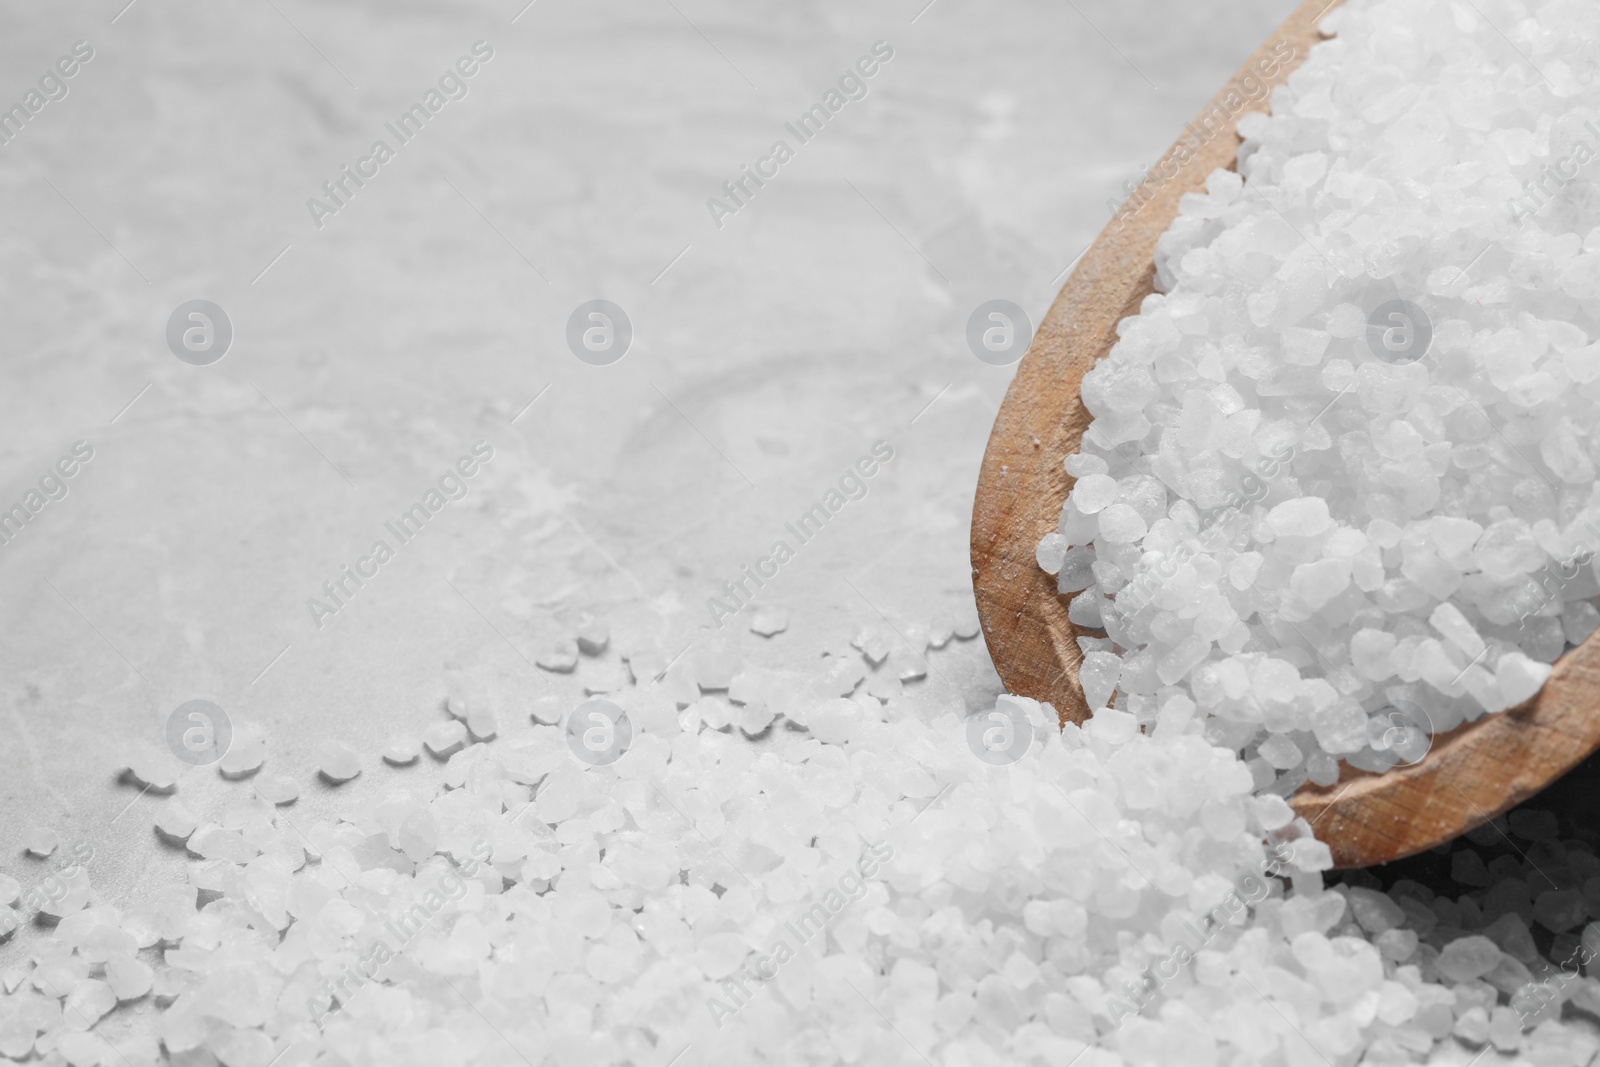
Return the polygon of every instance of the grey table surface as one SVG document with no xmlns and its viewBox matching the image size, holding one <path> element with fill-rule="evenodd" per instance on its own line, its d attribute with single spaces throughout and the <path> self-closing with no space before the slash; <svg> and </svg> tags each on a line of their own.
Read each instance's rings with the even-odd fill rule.
<svg viewBox="0 0 1600 1067">
<path fill-rule="evenodd" d="M 53 826 L 65 847 L 87 843 L 96 897 L 125 908 L 183 873 L 184 854 L 153 837 L 154 797 L 117 778 L 131 745 L 159 743 L 170 711 L 195 697 L 222 705 L 240 734 L 267 741 L 267 769 L 302 782 L 295 820 L 319 820 L 399 779 L 437 780 L 436 763 L 397 772 L 376 760 L 383 738 L 437 721 L 450 664 L 492 702 L 513 739 L 536 702 L 576 703 L 585 671 L 608 670 L 623 652 L 673 654 L 693 641 L 718 640 L 705 605 L 877 440 L 890 441 L 897 459 L 760 593 L 792 613 L 788 632 L 737 642 L 762 663 L 800 665 L 865 625 L 932 625 L 972 609 L 966 535 L 978 462 L 1012 370 L 975 360 L 963 332 L 975 305 L 1002 297 L 1038 319 L 1119 195 L 1291 8 L 1284 0 L 1231 3 L 735 3 L 719 0 L 397 3 L 278 0 L 216 4 L 111 1 L 10 7 L 0 19 L 0 102 L 19 99 L 80 40 L 94 55 L 1 151 L 0 509 L 11 507 L 76 440 L 91 442 L 95 455 L 0 553 L 0 870 L 33 886 L 52 866 L 21 854 L 28 828 Z M 451 504 L 319 628 L 306 604 L 479 439 L 496 450 L 462 501 Z M 165 324 L 177 305 L 198 297 L 224 307 L 236 335 L 220 363 L 191 367 L 167 350 Z M 595 297 L 625 308 L 635 337 L 621 362 L 591 367 L 567 350 L 568 315 Z M 936 652 L 928 691 L 976 707 L 1000 688 L 980 640 Z M 611 623 L 614 648 L 573 676 L 549 675 L 528 662 L 588 610 Z M 881 40 L 894 52 L 818 136 L 803 144 L 786 129 Z M 385 130 L 481 40 L 494 54 L 404 146 Z M 384 137 L 396 152 L 335 214 L 316 220 L 306 202 Z M 717 219 L 706 203 L 783 139 L 795 153 L 735 214 Z M 315 747 L 341 738 L 362 754 L 363 777 L 335 790 L 312 775 Z M 196 767 L 178 785 L 196 810 L 215 810 L 250 787 Z M 46 928 L 32 923 L 0 947 L 2 974 Z M 139 1026 L 141 1011 L 122 1011 L 103 1026 Z"/>
</svg>

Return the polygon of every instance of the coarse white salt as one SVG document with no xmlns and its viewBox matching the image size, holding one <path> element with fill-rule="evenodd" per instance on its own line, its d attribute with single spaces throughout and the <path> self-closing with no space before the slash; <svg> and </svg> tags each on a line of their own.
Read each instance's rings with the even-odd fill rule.
<svg viewBox="0 0 1600 1067">
<path fill-rule="evenodd" d="M 58 847 L 58 836 L 52 828 L 41 826 L 32 826 L 25 831 L 23 841 L 25 851 L 31 855 L 41 858 L 48 858 Z"/>
<path fill-rule="evenodd" d="M 789 624 L 789 612 L 785 607 L 764 605 L 756 608 L 752 614 L 749 626 L 751 631 L 765 637 L 771 637 L 786 630 Z"/>
<path fill-rule="evenodd" d="M 108 960 L 105 965 L 106 982 L 119 1001 L 132 1000 L 143 996 L 151 990 L 153 982 L 153 971 L 146 963 L 131 956 L 117 956 Z"/>
<path fill-rule="evenodd" d="M 1050 707 L 1009 695 L 976 709 L 925 663 L 921 631 L 871 628 L 796 672 L 747 661 L 737 640 L 612 679 L 634 729 L 615 764 L 578 761 L 563 718 L 608 659 L 586 660 L 505 739 L 453 749 L 436 788 L 397 772 L 319 798 L 318 812 L 276 812 L 241 788 L 199 828 L 185 884 L 151 887 L 147 914 L 111 919 L 78 866 L 59 920 L 0 1002 L 0 1051 L 13 1058 L 123 1061 L 64 1025 L 63 997 L 100 1009 L 107 989 L 114 998 L 141 988 L 128 941 L 151 950 L 150 1000 L 159 1036 L 125 1058 L 262 1067 L 272 1064 L 664 1063 L 1204 1064 L 1405 1064 L 1491 1044 L 1545 1065 L 1590 1063 L 1596 1043 L 1561 1013 L 1597 1014 L 1600 982 L 1541 959 L 1600 944 L 1587 915 L 1600 860 L 1550 820 L 1521 809 L 1470 836 L 1449 863 L 1483 888 L 1325 884 L 1329 852 L 1277 790 L 1337 779 L 1336 755 L 1392 758 L 1407 708 L 1443 724 L 1535 686 L 1569 632 L 1567 598 L 1528 616 L 1476 557 L 1486 531 L 1520 514 L 1542 552 L 1556 541 L 1531 516 L 1569 525 L 1588 497 L 1539 490 L 1514 453 L 1541 455 L 1539 404 L 1574 404 L 1572 305 L 1600 295 L 1579 259 L 1600 248 L 1518 239 L 1485 259 L 1494 280 L 1455 277 L 1495 226 L 1481 200 L 1561 149 L 1567 105 L 1590 97 L 1598 30 L 1583 8 L 1536 5 L 1505 25 L 1561 92 L 1505 56 L 1505 38 L 1479 14 L 1421 0 L 1354 0 L 1330 22 L 1339 32 L 1274 99 L 1274 117 L 1245 123 L 1248 191 L 1237 174 L 1214 173 L 1163 242 L 1161 297 L 1121 328 L 1129 365 L 1091 384 L 1099 453 L 1068 458 L 1069 473 L 1115 484 L 1097 512 L 1064 508 L 1058 588 L 1071 584 L 1107 635 L 1080 640 L 1092 719 L 1059 730 Z M 1435 332 L 1448 376 L 1367 348 L 1369 302 L 1323 256 L 1355 275 L 1425 283 L 1453 302 Z M 1191 550 L 1229 492 L 1253 498 L 1220 545 Z M 1570 472 L 1587 423 L 1571 414 L 1550 454 Z M 1493 567 L 1515 572 L 1526 546 L 1516 530 L 1489 545 Z M 979 624 L 966 607 L 926 631 L 974 638 Z M 1446 386 L 1506 418 L 1506 443 Z M 1461 221 L 1471 240 L 1442 241 L 1433 211 Z M 1519 306 L 1489 328 L 1447 326 Z M 1553 278 L 1530 311 L 1516 289 Z M 1475 666 L 1469 639 L 1447 603 L 1485 645 Z M 460 739 L 477 698 L 447 724 Z"/>
<path fill-rule="evenodd" d="M 579 621 L 576 637 L 577 645 L 580 652 L 588 656 L 598 656 L 607 648 L 610 642 L 609 625 L 588 615 Z"/>
<path fill-rule="evenodd" d="M 361 773 L 359 760 L 354 751 L 340 741 L 332 740 L 321 743 L 317 748 L 315 754 L 316 763 L 319 771 L 325 779 L 335 784 L 351 780 Z"/>
<path fill-rule="evenodd" d="M 485 703 L 477 702 L 469 710 L 465 720 L 467 728 L 473 739 L 479 741 L 489 740 L 497 735 L 499 729 L 497 717 Z"/>
<path fill-rule="evenodd" d="M 285 775 L 267 774 L 259 777 L 252 783 L 253 792 L 264 802 L 274 805 L 284 805 L 294 802 L 299 797 L 299 786 L 295 779 Z"/>
<path fill-rule="evenodd" d="M 381 755 L 384 760 L 392 765 L 400 766 L 414 763 L 420 756 L 421 743 L 418 738 L 412 735 L 397 735 L 390 738 L 381 750 Z"/>
<path fill-rule="evenodd" d="M 237 780 L 248 777 L 259 771 L 265 761 L 265 742 L 259 739 L 235 742 L 222 757 L 218 764 L 219 773 L 225 778 Z"/>
<path fill-rule="evenodd" d="M 1284 790 L 1337 777 L 1338 758 L 1377 771 L 1427 748 L 1406 732 L 1402 754 L 1366 723 L 1397 699 L 1417 708 L 1423 732 L 1444 730 L 1523 703 L 1543 684 L 1549 663 L 1600 628 L 1595 426 L 1600 423 L 1600 304 L 1600 202 L 1566 188 L 1600 152 L 1600 94 L 1586 72 L 1562 83 L 1517 74 L 1494 104 L 1456 106 L 1461 85 L 1503 77 L 1500 31 L 1480 16 L 1426 1 L 1377 0 L 1329 13 L 1336 35 L 1273 93 L 1271 115 L 1242 115 L 1238 174 L 1218 171 L 1183 201 L 1156 254 L 1156 292 L 1118 326 L 1118 342 L 1082 379 L 1081 396 L 1093 419 L 1064 469 L 1077 480 L 1037 555 L 1081 627 L 1105 630 L 1110 652 L 1127 662 L 1110 702 L 1129 709 L 1176 685 L 1197 696 L 1195 730 L 1244 754 L 1269 731 L 1301 749 L 1303 761 L 1255 757 Z M 1547 46 L 1560 71 L 1592 70 L 1592 25 L 1555 0 L 1521 9 L 1527 32 L 1568 33 L 1571 44 Z M 1216 688 L 1214 667 L 1237 662 L 1253 678 L 1263 657 L 1286 666 L 1252 691 Z M 1393 32 L 1430 34 L 1407 65 L 1396 64 L 1382 43 Z M 1308 699 L 1302 681 L 1326 684 L 1339 699 Z"/>
<path fill-rule="evenodd" d="M 140 744 L 135 746 L 128 760 L 126 770 L 135 783 L 151 792 L 161 794 L 175 791 L 179 768 L 171 756 L 148 745 Z"/>
<path fill-rule="evenodd" d="M 422 741 L 432 755 L 440 759 L 448 758 L 463 748 L 467 742 L 467 728 L 460 720 L 450 719 L 434 723 L 423 732 Z"/>
<path fill-rule="evenodd" d="M 180 801 L 175 798 L 167 801 L 158 809 L 154 818 L 154 828 L 165 837 L 179 843 L 186 841 L 199 825 L 199 819 Z"/>
<path fill-rule="evenodd" d="M 578 661 L 578 648 L 576 642 L 571 640 L 563 640 L 555 643 L 537 656 L 535 660 L 536 665 L 546 670 L 561 673 L 569 673 L 576 668 Z"/>
</svg>

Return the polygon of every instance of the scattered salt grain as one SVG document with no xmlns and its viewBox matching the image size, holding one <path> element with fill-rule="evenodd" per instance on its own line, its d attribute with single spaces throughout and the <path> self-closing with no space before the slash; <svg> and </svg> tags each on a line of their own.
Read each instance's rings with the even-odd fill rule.
<svg viewBox="0 0 1600 1067">
<path fill-rule="evenodd" d="M 381 751 L 382 758 L 392 765 L 400 766 L 414 763 L 420 755 L 420 742 L 414 735 L 396 735 L 389 739 Z"/>
<path fill-rule="evenodd" d="M 1502 955 L 1500 948 L 1488 938 L 1480 935 L 1470 935 L 1453 940 L 1444 946 L 1436 962 L 1436 967 L 1442 976 L 1454 982 L 1464 982 L 1484 976 L 1493 970 L 1500 962 Z"/>
<path fill-rule="evenodd" d="M 559 673 L 566 673 L 574 670 L 578 662 L 578 650 L 576 642 L 567 640 L 557 642 L 536 657 L 535 661 L 536 665 L 546 670 Z"/>
<path fill-rule="evenodd" d="M 952 631 L 955 637 L 962 640 L 969 640 L 976 637 L 981 629 L 980 619 L 975 610 L 970 608 L 965 608 L 957 616 L 952 625 Z"/>
<path fill-rule="evenodd" d="M 598 656 L 607 648 L 610 642 L 609 625 L 586 615 L 579 623 L 577 634 L 577 645 L 580 652 L 589 656 Z"/>
<path fill-rule="evenodd" d="M 24 835 L 24 848 L 27 853 L 39 858 L 47 858 L 58 848 L 58 838 L 56 832 L 51 828 L 39 826 L 35 826 L 28 829 Z"/>
<path fill-rule="evenodd" d="M 153 970 L 142 961 L 131 956 L 117 956 L 108 960 L 105 965 L 105 975 L 107 984 L 119 1001 L 132 1000 L 143 996 L 152 989 Z"/>
<path fill-rule="evenodd" d="M 340 741 L 330 740 L 319 745 L 316 750 L 315 759 L 318 770 L 325 779 L 334 784 L 339 784 L 357 777 L 361 772 L 359 760 L 354 751 Z"/>
<path fill-rule="evenodd" d="M 178 776 L 178 767 L 170 755 L 147 745 L 141 744 L 135 747 L 126 767 L 130 778 L 141 787 L 158 794 L 169 793 L 175 790 Z"/>
<path fill-rule="evenodd" d="M 450 719 L 435 723 L 423 732 L 422 742 L 433 756 L 440 759 L 446 759 L 462 749 L 467 743 L 467 728 L 460 720 Z"/>
<path fill-rule="evenodd" d="M 498 721 L 492 710 L 485 703 L 479 702 L 473 705 L 466 718 L 467 728 L 474 740 L 485 741 L 494 738 L 498 732 Z"/>
<path fill-rule="evenodd" d="M 1495 678 L 1500 697 L 1507 707 L 1513 707 L 1521 704 L 1535 695 L 1552 672 L 1552 668 L 1547 664 L 1536 662 L 1520 652 L 1510 652 L 1500 657 L 1496 665 Z"/>
<path fill-rule="evenodd" d="M 1117 480 L 1104 473 L 1092 473 L 1080 478 L 1073 487 L 1071 498 L 1079 512 L 1085 515 L 1096 515 L 1116 501 L 1118 492 Z"/>
<path fill-rule="evenodd" d="M 256 796 L 266 803 L 274 805 L 284 805 L 294 802 L 299 797 L 299 786 L 294 778 L 284 775 L 267 774 L 257 778 L 253 784 L 253 790 Z"/>
<path fill-rule="evenodd" d="M 103 1038 L 96 1034 L 86 1032 L 72 1031 L 62 1035 L 56 1050 L 70 1067 L 95 1067 L 106 1062 L 106 1058 L 111 1057 L 115 1062 L 115 1056 Z"/>
<path fill-rule="evenodd" d="M 789 623 L 789 613 L 786 608 L 779 606 L 760 606 L 753 612 L 749 626 L 751 631 L 763 637 L 770 637 L 787 630 Z"/>
<path fill-rule="evenodd" d="M 108 984 L 96 979 L 84 979 L 76 984 L 66 998 L 64 1004 L 63 1024 L 70 1030 L 85 1030 L 91 1028 L 99 1019 L 116 1006 L 117 998 Z"/>
<path fill-rule="evenodd" d="M 154 820 L 154 828 L 164 837 L 176 843 L 181 843 L 187 840 L 199 824 L 198 818 L 180 801 L 175 798 L 164 802 L 156 813 Z"/>
<path fill-rule="evenodd" d="M 632 677 L 626 664 L 622 662 L 602 663 L 586 669 L 583 676 L 583 687 L 586 693 L 590 695 L 613 693 L 625 688 L 631 683 Z"/>
<path fill-rule="evenodd" d="M 1519 808 L 1505 815 L 1505 830 L 1514 836 L 1523 840 L 1533 842 L 1556 840 L 1559 832 L 1559 823 L 1554 813 L 1546 810 Z"/>
<path fill-rule="evenodd" d="M 1144 537 L 1148 529 L 1146 521 L 1137 510 L 1126 504 L 1113 504 L 1098 513 L 1098 536 L 1113 544 L 1130 544 Z"/>
<path fill-rule="evenodd" d="M 265 742 L 258 739 L 234 743 L 218 762 L 218 770 L 222 777 L 233 780 L 243 779 L 252 775 L 259 771 L 265 760 Z"/>
<path fill-rule="evenodd" d="M 887 657 L 892 647 L 889 636 L 883 629 L 876 626 L 868 626 L 861 629 L 851 643 L 873 667 L 879 666 Z"/>
</svg>

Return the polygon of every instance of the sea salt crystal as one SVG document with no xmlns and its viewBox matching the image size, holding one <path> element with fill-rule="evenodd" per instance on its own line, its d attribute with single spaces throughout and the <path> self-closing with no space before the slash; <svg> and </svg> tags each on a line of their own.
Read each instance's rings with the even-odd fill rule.
<svg viewBox="0 0 1600 1067">
<path fill-rule="evenodd" d="M 1453 940 L 1444 946 L 1436 963 L 1439 973 L 1452 981 L 1463 982 L 1482 977 L 1494 969 L 1500 962 L 1502 955 L 1500 948 L 1488 938 L 1480 935 L 1470 935 Z"/>
<path fill-rule="evenodd" d="M 1438 605 L 1429 616 L 1429 622 L 1438 632 L 1469 658 L 1474 659 L 1484 654 L 1487 647 L 1483 639 L 1471 623 L 1453 603 L 1445 602 Z"/>
<path fill-rule="evenodd" d="M 1275 733 L 1262 742 L 1258 748 L 1259 754 L 1271 765 L 1280 770 L 1292 768 L 1299 765 L 1303 759 L 1303 753 L 1290 737 Z"/>
<path fill-rule="evenodd" d="M 1078 479 L 1072 491 L 1071 498 L 1081 513 L 1087 515 L 1096 515 L 1116 501 L 1118 490 L 1118 482 L 1104 473 L 1092 473 Z"/>
<path fill-rule="evenodd" d="M 104 1039 L 96 1034 L 86 1032 L 72 1031 L 62 1035 L 56 1050 L 70 1067 L 93 1067 L 104 1062 L 106 1057 L 116 1058 Z"/>
<path fill-rule="evenodd" d="M 337 784 L 353 779 L 361 773 L 359 760 L 354 751 L 336 739 L 320 743 L 315 752 L 316 765 L 323 777 L 332 783 Z"/>
<path fill-rule="evenodd" d="M 299 797 L 299 784 L 290 776 L 268 774 L 259 777 L 253 784 L 253 790 L 259 798 L 269 804 L 282 805 L 291 803 Z"/>
<path fill-rule="evenodd" d="M 459 719 L 448 719 L 433 724 L 424 731 L 421 741 L 432 755 L 440 759 L 446 759 L 462 749 L 467 743 L 467 728 Z"/>
<path fill-rule="evenodd" d="M 952 629 L 955 637 L 961 640 L 969 640 L 977 636 L 981 629 L 979 617 L 975 609 L 969 607 L 965 607 L 957 613 L 952 625 Z"/>
<path fill-rule="evenodd" d="M 31 855 L 41 858 L 47 858 L 58 848 L 58 837 L 53 829 L 41 826 L 34 826 L 25 831 L 23 839 L 25 851 Z"/>
<path fill-rule="evenodd" d="M 265 760 L 265 742 L 258 739 L 245 741 L 235 742 L 223 756 L 218 764 L 218 770 L 222 777 L 232 780 L 244 779 L 259 771 Z"/>
<path fill-rule="evenodd" d="M 1405 913 L 1390 897 L 1377 891 L 1360 888 L 1351 888 L 1347 893 L 1352 916 L 1361 927 L 1370 934 L 1377 935 L 1400 926 L 1405 920 Z"/>
<path fill-rule="evenodd" d="M 273 1039 L 261 1030 L 241 1028 L 220 1028 L 207 1038 L 206 1046 L 225 1067 L 270 1067 L 275 1056 Z"/>
<path fill-rule="evenodd" d="M 1087 654 L 1079 668 L 1078 676 L 1083 689 L 1086 702 L 1091 711 L 1106 706 L 1115 690 L 1122 668 L 1121 658 L 1112 653 L 1096 651 Z"/>
<path fill-rule="evenodd" d="M 466 716 L 466 727 L 475 741 L 484 741 L 494 738 L 498 732 L 498 723 L 493 711 L 485 704 L 480 702 L 473 705 Z"/>
<path fill-rule="evenodd" d="M 1509 813 L 1505 818 L 1504 830 L 1517 838 L 1530 842 L 1547 841 L 1555 841 L 1559 833 L 1559 821 L 1552 811 L 1524 808 L 1518 808 Z"/>
<path fill-rule="evenodd" d="M 412 764 L 419 758 L 421 743 L 414 735 L 405 734 L 392 736 L 385 744 L 381 752 L 382 758 L 391 765 L 402 766 Z"/>
<path fill-rule="evenodd" d="M 546 670 L 559 673 L 567 673 L 574 670 L 578 662 L 578 648 L 576 642 L 569 640 L 557 642 L 538 655 L 535 660 L 536 665 Z"/>
<path fill-rule="evenodd" d="M 178 776 L 178 766 L 171 756 L 150 746 L 141 744 L 135 747 L 126 769 L 135 783 L 155 793 L 169 793 L 175 790 Z"/>
<path fill-rule="evenodd" d="M 1517 706 L 1529 699 L 1537 693 L 1553 670 L 1549 665 L 1536 662 L 1519 652 L 1511 652 L 1500 657 L 1496 664 L 1495 677 L 1500 695 L 1506 707 Z"/>
<path fill-rule="evenodd" d="M 86 979 L 77 983 L 64 1000 L 63 1024 L 70 1030 L 85 1030 L 93 1027 L 98 1020 L 117 1005 L 117 997 L 105 982 L 95 979 Z"/>
<path fill-rule="evenodd" d="M 1539 894 L 1533 902 L 1533 918 L 1541 926 L 1554 933 L 1561 933 L 1575 928 L 1583 923 L 1588 914 L 1587 905 L 1583 893 L 1575 889 L 1551 890 Z"/>
<path fill-rule="evenodd" d="M 1325 532 L 1332 527 L 1327 501 L 1317 497 L 1304 497 L 1279 503 L 1268 512 L 1266 520 L 1275 537 L 1311 537 Z"/>
<path fill-rule="evenodd" d="M 610 644 L 610 633 L 608 624 L 586 615 L 579 623 L 576 638 L 579 651 L 586 656 L 599 656 Z"/>
<path fill-rule="evenodd" d="M 176 799 L 171 799 L 162 804 L 155 815 L 154 828 L 164 836 L 176 842 L 182 842 L 190 836 L 199 824 L 198 818 L 184 805 Z"/>
<path fill-rule="evenodd" d="M 874 668 L 884 662 L 892 648 L 889 636 L 882 628 L 871 626 L 861 628 L 851 643 Z"/>
<path fill-rule="evenodd" d="M 1522 1021 L 1518 1013 L 1508 1006 L 1497 1006 L 1491 1011 L 1488 1035 L 1490 1043 L 1501 1052 L 1513 1052 L 1519 1049 L 1523 1044 Z"/>
<path fill-rule="evenodd" d="M 1594 603 L 1587 601 L 1573 601 L 1564 605 L 1561 617 L 1563 635 L 1568 644 L 1577 645 L 1583 643 L 1600 625 L 1600 610 Z"/>
<path fill-rule="evenodd" d="M 1475 1005 L 1463 1012 L 1455 1022 L 1452 1032 L 1463 1040 L 1474 1045 L 1481 1045 L 1488 1041 L 1490 1032 L 1489 1013 L 1485 1007 Z"/>
<path fill-rule="evenodd" d="M 130 956 L 118 956 L 107 960 L 105 967 L 106 982 L 118 1001 L 137 999 L 150 991 L 153 981 L 153 971 L 147 964 Z"/>
<path fill-rule="evenodd" d="M 739 714 L 737 720 L 739 727 L 744 734 L 750 737 L 757 737 L 767 730 L 775 718 L 775 713 L 765 703 L 746 706 Z"/>
<path fill-rule="evenodd" d="M 625 663 L 602 663 L 586 669 L 583 678 L 583 686 L 585 693 L 589 695 L 615 693 L 627 687 L 633 680 Z"/>
<path fill-rule="evenodd" d="M 749 627 L 751 631 L 764 637 L 771 637 L 786 630 L 789 624 L 789 614 L 787 609 L 779 606 L 764 606 L 756 607 L 752 615 Z"/>
<path fill-rule="evenodd" d="M 1098 535 L 1113 544 L 1127 544 L 1137 541 L 1144 536 L 1148 528 L 1145 519 L 1130 505 L 1117 503 L 1109 505 L 1100 512 L 1098 518 Z"/>
<path fill-rule="evenodd" d="M 1050 574 L 1054 575 L 1060 572 L 1068 547 L 1067 539 L 1057 531 L 1051 531 L 1042 537 L 1036 549 L 1036 561 L 1041 569 Z"/>
</svg>

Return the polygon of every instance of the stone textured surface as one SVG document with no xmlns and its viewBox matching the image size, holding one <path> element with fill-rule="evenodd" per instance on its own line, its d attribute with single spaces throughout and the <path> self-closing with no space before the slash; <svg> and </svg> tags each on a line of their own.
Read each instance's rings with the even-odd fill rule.
<svg viewBox="0 0 1600 1067">
<path fill-rule="evenodd" d="M 612 627 L 602 666 L 629 649 L 666 659 L 711 630 L 706 603 L 881 437 L 898 459 L 762 593 L 791 612 L 771 655 L 811 659 L 821 644 L 884 615 L 931 625 L 971 608 L 967 531 L 982 448 L 1011 371 L 974 360 L 962 335 L 972 307 L 1002 297 L 1041 317 L 1069 265 L 1110 216 L 1106 206 L 1286 14 L 1290 4 L 972 5 L 669 4 L 391 4 L 131 5 L 116 1 L 10 13 L 0 38 L 0 98 L 10 103 L 79 39 L 96 55 L 0 154 L 0 281 L 8 316 L 0 351 L 0 502 L 9 507 L 78 439 L 92 443 L 95 457 L 0 555 L 0 811 L 0 870 L 31 887 L 51 866 L 21 854 L 25 828 L 52 825 L 66 848 L 86 843 L 95 894 L 126 907 L 180 876 L 184 856 L 150 829 L 160 800 L 118 780 L 116 766 L 135 743 L 161 745 L 167 715 L 184 700 L 210 699 L 265 740 L 269 769 L 301 783 L 294 815 L 327 816 L 335 790 L 313 772 L 317 745 L 336 738 L 359 753 L 364 774 L 339 791 L 380 790 L 392 774 L 438 774 L 430 759 L 407 772 L 378 759 L 385 738 L 439 721 L 452 667 L 488 695 L 509 737 L 541 700 L 580 701 L 581 678 L 541 672 L 531 661 L 593 613 Z M 496 49 L 462 100 L 449 104 L 319 231 L 305 204 L 480 38 Z M 718 230 L 704 201 L 757 158 L 877 39 L 896 55 L 827 129 Z M 358 557 L 478 439 L 496 450 L 469 489 L 318 629 L 305 602 Z M 567 314 L 597 296 L 624 306 L 636 330 L 632 351 L 609 368 L 581 364 L 565 347 Z M 200 296 L 228 310 L 236 337 L 222 362 L 193 368 L 168 352 L 162 332 L 173 307 Z M 973 706 L 999 689 L 980 641 L 941 653 L 939 680 Z M 183 772 L 177 794 L 198 811 L 252 787 L 200 766 Z M 0 945 L 0 973 L 22 956 L 36 926 Z"/>
</svg>

